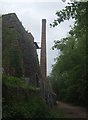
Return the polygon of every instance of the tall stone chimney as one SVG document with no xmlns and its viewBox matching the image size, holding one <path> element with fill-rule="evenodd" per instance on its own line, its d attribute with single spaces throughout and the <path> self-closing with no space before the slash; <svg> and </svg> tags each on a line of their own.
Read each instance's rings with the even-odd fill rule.
<svg viewBox="0 0 88 120">
<path fill-rule="evenodd" d="M 45 81 L 46 81 L 46 72 L 47 74 L 46 67 L 46 19 L 42 19 L 42 29 L 41 42 L 41 58 L 40 62 L 41 66 L 42 80 Z"/>
</svg>

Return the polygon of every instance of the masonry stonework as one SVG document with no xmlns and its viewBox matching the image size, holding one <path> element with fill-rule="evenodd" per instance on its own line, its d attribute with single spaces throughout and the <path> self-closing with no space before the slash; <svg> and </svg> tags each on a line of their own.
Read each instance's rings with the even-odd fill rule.
<svg viewBox="0 0 88 120">
<path fill-rule="evenodd" d="M 42 19 L 42 30 L 41 43 L 41 66 L 42 80 L 45 81 L 46 81 L 46 71 L 47 73 L 46 68 L 46 19 Z"/>
</svg>

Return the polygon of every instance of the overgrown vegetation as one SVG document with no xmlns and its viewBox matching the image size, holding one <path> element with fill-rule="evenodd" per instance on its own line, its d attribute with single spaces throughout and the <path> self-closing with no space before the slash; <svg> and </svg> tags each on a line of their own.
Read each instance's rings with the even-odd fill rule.
<svg viewBox="0 0 88 120">
<path fill-rule="evenodd" d="M 50 114 L 46 105 L 42 100 L 42 99 L 38 97 L 34 97 L 36 98 L 31 98 L 33 99 L 29 100 L 29 102 L 24 101 L 22 102 L 23 101 L 12 103 L 8 103 L 8 104 L 4 102 L 3 109 L 3 119 L 13 118 L 17 119 L 21 119 L 25 118 L 23 119 L 28 118 L 39 118 L 43 117 L 41 118 L 50 117 Z"/>
<path fill-rule="evenodd" d="M 50 115 L 49 110 L 48 112 L 48 108 L 47 106 L 40 96 L 36 94 L 37 89 L 34 89 L 33 86 L 31 87 L 26 84 L 24 80 L 23 82 L 21 79 L 15 77 L 11 77 L 9 76 L 3 75 L 3 88 L 4 86 L 3 93 L 3 119 L 14 118 L 18 119 L 25 118 L 32 118 L 45 117 L 49 117 Z M 34 91 L 35 94 L 30 94 Z M 17 89 L 18 87 L 18 91 Z M 39 90 L 38 91 L 39 93 Z M 21 91 L 23 92 L 20 92 Z"/>
<path fill-rule="evenodd" d="M 73 18 L 75 19 L 74 28 L 73 26 L 69 32 L 69 34 L 67 37 L 60 40 L 55 41 L 55 45 L 51 48 L 54 49 L 60 50 L 60 55 L 57 57 L 56 62 L 53 66 L 52 72 L 49 78 L 50 80 L 51 78 L 53 88 L 57 95 L 57 99 L 75 104 L 80 105 L 84 105 L 85 107 L 87 102 L 86 99 L 86 91 L 88 87 L 88 83 L 86 79 L 86 75 L 88 62 L 86 61 L 88 53 L 86 48 L 87 42 L 88 26 L 87 22 L 87 18 L 88 12 L 87 13 L 88 2 L 83 3 L 79 2 L 73 2 L 75 3 L 70 3 L 62 10 L 56 13 L 57 17 L 57 19 L 50 25 L 54 27 L 65 20 L 70 20 L 68 19 Z"/>
<path fill-rule="evenodd" d="M 9 87 L 15 87 L 27 89 L 32 90 L 40 90 L 38 89 L 34 86 L 29 84 L 22 79 L 17 77 L 11 76 L 5 74 L 4 73 L 2 77 L 3 81 L 3 85 L 4 84 Z"/>
<path fill-rule="evenodd" d="M 39 93 L 40 92 L 39 89 L 37 89 L 33 86 L 28 85 L 27 83 L 19 78 L 11 76 L 8 76 L 4 74 L 3 77 L 3 102 L 2 106 L 3 114 L 3 120 L 6 119 L 4 120 L 10 119 L 14 119 L 19 120 L 29 118 L 52 118 L 63 117 L 63 114 L 54 109 L 53 110 L 49 109 L 49 108 L 45 102 L 41 97 Z"/>
</svg>

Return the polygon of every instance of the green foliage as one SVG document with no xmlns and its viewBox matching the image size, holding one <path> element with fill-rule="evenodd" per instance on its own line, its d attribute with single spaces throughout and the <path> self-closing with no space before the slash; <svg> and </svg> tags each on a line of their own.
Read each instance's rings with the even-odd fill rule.
<svg viewBox="0 0 88 120">
<path fill-rule="evenodd" d="M 59 107 L 60 106 L 55 106 L 50 110 L 50 114 L 51 113 L 53 117 L 51 118 L 60 118 L 58 119 L 63 118 L 64 118 L 64 113 L 60 112 Z"/>
<path fill-rule="evenodd" d="M 87 69 L 86 64 L 87 66 L 86 60 L 88 53 L 87 55 L 86 48 L 86 36 L 88 33 L 86 23 L 87 23 L 86 14 L 87 16 L 86 8 L 88 4 L 88 2 L 86 3 L 74 2 L 76 3 L 72 3 L 65 7 L 65 9 L 61 10 L 62 11 L 56 13 L 59 18 L 58 19 L 56 22 L 60 23 L 67 19 L 74 18 L 75 18 L 75 20 L 74 27 L 69 31 L 69 35 L 67 37 L 57 41 L 55 41 L 55 43 L 52 49 L 56 49 L 60 50 L 60 55 L 61 56 L 57 57 L 55 65 L 53 65 L 53 67 L 51 75 L 52 80 L 52 85 L 54 90 L 57 94 L 58 98 L 59 99 L 63 101 L 72 102 L 70 103 L 84 105 L 86 104 L 86 88 L 88 85 L 88 84 L 86 81 L 86 73 Z M 53 24 L 53 27 L 57 25 Z M 59 19 L 60 21 L 60 22 L 58 21 Z"/>
<path fill-rule="evenodd" d="M 2 96 L 3 98 L 2 103 L 3 101 L 2 105 L 3 115 L 2 113 L 3 117 L 3 120 L 5 119 L 5 120 L 9 119 L 13 119 L 15 118 L 16 120 L 20 119 L 18 120 L 29 118 L 57 118 L 62 116 L 64 115 L 57 110 L 53 108 L 54 109 L 49 109 L 45 102 L 40 96 L 36 94 L 37 89 L 34 89 L 34 87 L 32 87 L 26 84 L 25 81 L 23 81 L 20 79 L 16 77 L 6 76 L 8 75 L 3 75 L 3 96 Z M 34 95 L 31 94 L 34 93 Z"/>
<path fill-rule="evenodd" d="M 11 76 L 8 76 L 4 74 L 2 76 L 2 83 L 9 87 L 15 87 L 27 89 L 35 91 L 40 89 L 35 89 L 37 88 L 27 83 L 23 80 L 19 78 Z"/>
<path fill-rule="evenodd" d="M 24 81 L 19 78 L 11 76 L 6 76 L 8 75 L 3 74 L 2 78 L 3 82 L 3 84 L 6 84 L 7 86 L 20 87 L 25 87 L 27 85 L 25 81 Z"/>
<path fill-rule="evenodd" d="M 86 17 L 85 16 L 87 15 L 86 11 L 88 6 L 88 2 L 75 2 L 71 3 L 68 3 L 68 4 L 65 8 L 61 10 L 56 12 L 57 18 L 58 19 L 55 19 L 53 23 L 49 25 L 52 27 L 55 27 L 56 26 L 62 22 L 66 21 L 64 20 L 69 20 L 71 18 L 76 20 L 76 23 L 79 23 L 80 20 L 81 24 L 85 24 L 86 26 Z"/>
<path fill-rule="evenodd" d="M 3 119 L 9 119 L 7 118 L 11 119 L 10 118 L 14 119 L 13 118 L 17 119 L 21 119 L 25 118 L 23 119 L 30 118 L 43 118 L 50 117 L 50 114 L 46 105 L 41 98 L 37 97 L 34 98 L 33 97 L 30 101 L 29 99 L 29 102 L 24 102 L 26 101 L 22 102 L 17 102 L 10 104 L 12 103 L 8 104 L 5 104 L 3 107 Z"/>
<path fill-rule="evenodd" d="M 3 87 L 2 85 L 3 89 L 3 102 L 2 106 L 3 114 L 3 119 L 11 119 L 16 118 L 14 119 L 36 118 L 41 118 L 39 117 L 43 118 L 50 117 L 52 116 L 48 110 L 48 108 L 45 102 L 39 95 L 40 94 L 35 94 L 40 91 L 39 90 L 37 91 L 38 90 L 34 87 L 29 85 L 24 81 L 19 78 L 5 75 L 4 74 L 2 79 Z"/>
</svg>

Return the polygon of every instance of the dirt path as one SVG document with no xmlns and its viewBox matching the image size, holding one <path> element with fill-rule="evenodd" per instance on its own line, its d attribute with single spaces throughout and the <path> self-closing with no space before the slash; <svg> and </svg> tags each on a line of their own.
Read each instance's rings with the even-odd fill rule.
<svg viewBox="0 0 88 120">
<path fill-rule="evenodd" d="M 82 107 L 74 106 L 68 104 L 58 101 L 57 102 L 57 103 L 59 111 L 63 112 L 66 118 L 87 118 L 87 120 L 88 120 L 88 111 L 86 111 L 86 109 Z"/>
</svg>

